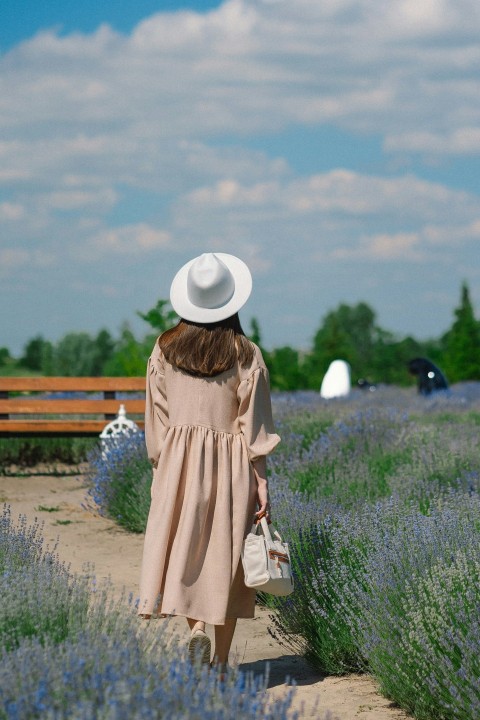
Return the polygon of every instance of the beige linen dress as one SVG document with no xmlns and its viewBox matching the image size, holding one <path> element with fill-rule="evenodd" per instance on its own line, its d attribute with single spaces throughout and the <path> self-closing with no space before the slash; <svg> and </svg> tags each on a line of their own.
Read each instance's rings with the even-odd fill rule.
<svg viewBox="0 0 480 720">
<path fill-rule="evenodd" d="M 151 504 L 145 536 L 140 586 L 139 614 L 159 613 L 186 616 L 213 624 L 223 624 L 227 618 L 254 617 L 255 591 L 246 587 L 240 555 L 242 542 L 252 525 L 255 510 L 256 484 L 252 462 L 272 451 L 280 440 L 273 427 L 268 375 L 260 350 L 256 346 L 253 360 L 249 367 L 243 368 L 238 365 L 214 377 L 194 377 L 168 364 L 157 342 L 148 363 L 145 424 L 147 450 L 154 467 Z"/>
</svg>

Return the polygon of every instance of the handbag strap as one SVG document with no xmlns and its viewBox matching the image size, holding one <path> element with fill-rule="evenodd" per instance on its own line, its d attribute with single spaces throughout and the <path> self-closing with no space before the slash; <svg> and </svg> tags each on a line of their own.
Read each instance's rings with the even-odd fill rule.
<svg viewBox="0 0 480 720">
<path fill-rule="evenodd" d="M 253 525 L 251 530 L 252 534 L 258 534 L 259 527 L 261 528 L 264 536 L 269 542 L 273 542 L 272 535 L 270 531 L 269 525 L 266 519 L 265 515 L 257 519 Z M 282 538 L 276 529 L 274 529 L 273 534 L 278 541 L 282 542 Z"/>
<path fill-rule="evenodd" d="M 260 526 L 262 530 L 264 536 L 267 541 L 272 542 L 272 539 L 269 527 L 265 515 L 264 515 L 259 518 L 259 522 L 257 522 L 257 528 Z"/>
<path fill-rule="evenodd" d="M 258 530 L 261 526 L 261 519 L 266 517 L 266 511 L 261 514 L 256 516 L 253 523 L 251 531 L 251 533 L 255 535 L 258 534 Z"/>
<path fill-rule="evenodd" d="M 265 537 L 268 541 L 272 542 L 272 535 L 270 531 L 269 525 L 266 519 L 266 517 L 262 517 L 260 523 Z M 281 537 L 278 531 L 273 527 L 273 534 L 278 541 L 283 542 Z"/>
<path fill-rule="evenodd" d="M 269 525 L 272 522 L 267 521 L 265 512 L 258 516 L 255 520 L 251 530 L 251 533 L 255 535 L 258 534 L 258 529 L 261 527 L 264 537 L 270 542 L 272 542 L 272 535 L 270 531 Z M 273 527 L 273 534 L 277 541 L 283 542 L 282 538 L 277 530 Z"/>
</svg>

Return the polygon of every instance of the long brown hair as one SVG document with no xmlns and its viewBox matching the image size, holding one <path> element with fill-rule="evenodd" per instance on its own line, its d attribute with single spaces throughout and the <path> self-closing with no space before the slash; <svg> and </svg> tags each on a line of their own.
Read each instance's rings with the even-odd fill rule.
<svg viewBox="0 0 480 720">
<path fill-rule="evenodd" d="M 202 324 L 181 319 L 177 325 L 163 333 L 158 340 L 161 349 L 167 361 L 191 375 L 212 377 L 232 368 L 238 360 L 239 364 L 244 368 L 250 364 L 254 355 L 254 346 L 245 335 L 240 324 L 238 312 L 228 318 L 214 323 Z"/>
</svg>

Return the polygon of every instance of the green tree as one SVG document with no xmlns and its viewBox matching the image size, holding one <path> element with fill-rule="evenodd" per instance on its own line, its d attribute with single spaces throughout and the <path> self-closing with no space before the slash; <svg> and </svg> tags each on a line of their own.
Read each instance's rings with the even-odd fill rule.
<svg viewBox="0 0 480 720">
<path fill-rule="evenodd" d="M 38 335 L 27 342 L 24 348 L 22 356 L 19 361 L 20 366 L 34 372 L 38 372 L 44 375 L 54 375 L 54 349 L 52 343 L 44 339 L 42 335 Z"/>
<path fill-rule="evenodd" d="M 41 373 L 46 376 L 53 376 L 57 374 L 55 362 L 55 350 L 53 344 L 47 340 L 42 349 Z"/>
<path fill-rule="evenodd" d="M 0 366 L 3 366 L 9 363 L 12 359 L 9 349 L 6 347 L 0 347 Z"/>
<path fill-rule="evenodd" d="M 20 364 L 24 367 L 30 370 L 39 372 L 43 370 L 43 365 L 46 345 L 50 343 L 44 339 L 42 335 L 38 335 L 28 341 L 24 348 L 23 353 L 20 359 Z"/>
<path fill-rule="evenodd" d="M 149 339 L 142 343 L 136 339 L 127 323 L 122 326 L 120 337 L 116 343 L 114 352 L 110 360 L 108 360 L 103 369 L 104 374 L 108 376 L 141 376 L 145 374 L 147 361 L 152 348 Z"/>
<path fill-rule="evenodd" d="M 463 283 L 461 290 L 461 298 L 459 307 L 454 310 L 455 319 L 452 326 L 444 337 L 445 343 L 444 367 L 449 382 L 455 382 L 463 380 L 480 380 L 480 329 L 479 324 L 475 318 L 467 284 Z"/>
<path fill-rule="evenodd" d="M 392 334 L 386 331 L 381 331 L 375 345 L 371 377 L 377 382 L 406 386 L 415 384 L 416 380 L 408 371 L 408 361 L 415 357 L 427 355 L 424 346 L 413 338 L 409 336 L 402 339 L 398 339 Z"/>
<path fill-rule="evenodd" d="M 176 324 L 179 319 L 177 315 L 173 309 L 169 308 L 170 304 L 168 300 L 159 299 L 155 307 L 144 313 L 137 311 L 137 315 L 150 325 L 159 335 Z"/>
<path fill-rule="evenodd" d="M 285 391 L 308 388 L 307 378 L 300 360 L 299 352 L 289 346 L 274 349 L 269 355 L 270 366 L 269 371 L 271 384 L 272 388 Z"/>
<path fill-rule="evenodd" d="M 273 370 L 273 365 L 272 360 L 271 353 L 265 349 L 263 345 L 261 332 L 260 327 L 258 320 L 254 317 L 252 317 L 250 323 L 250 331 L 248 335 L 249 339 L 258 346 L 261 352 L 267 368 L 269 372 L 270 376 L 270 381 Z"/>
<path fill-rule="evenodd" d="M 53 357 L 55 374 L 62 376 L 92 376 L 96 353 L 95 342 L 88 333 L 82 332 L 73 332 L 65 335 L 57 344 L 54 349 Z"/>
<path fill-rule="evenodd" d="M 94 339 L 94 348 L 91 371 L 92 376 L 100 376 L 104 374 L 103 370 L 106 365 L 113 356 L 115 347 L 115 342 L 108 330 L 102 328 Z"/>
<path fill-rule="evenodd" d="M 354 306 L 340 304 L 337 309 L 330 311 L 324 318 L 321 326 L 315 335 L 312 351 L 305 361 L 305 371 L 308 376 L 308 383 L 309 387 L 316 389 L 321 385 L 321 381 L 331 362 L 336 359 L 346 360 L 352 368 L 352 378 L 355 382 L 359 377 L 366 377 L 372 375 L 375 346 L 381 332 L 375 323 L 375 313 L 366 303 L 361 302 Z"/>
<path fill-rule="evenodd" d="M 439 338 L 433 338 L 426 340 L 421 343 L 422 348 L 422 352 L 418 353 L 428 358 L 443 371 L 444 369 L 445 354 L 446 348 L 446 342 L 445 335 Z"/>
<path fill-rule="evenodd" d="M 260 348 L 262 344 L 260 327 L 257 318 L 252 317 L 250 323 L 250 331 L 249 336 L 250 340 L 254 343 Z"/>
</svg>

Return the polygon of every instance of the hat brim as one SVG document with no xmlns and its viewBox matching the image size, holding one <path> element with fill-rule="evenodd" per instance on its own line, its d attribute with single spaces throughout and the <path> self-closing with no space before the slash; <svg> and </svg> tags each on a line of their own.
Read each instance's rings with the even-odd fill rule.
<svg viewBox="0 0 480 720">
<path fill-rule="evenodd" d="M 227 303 L 216 308 L 206 308 L 195 305 L 189 300 L 187 290 L 187 280 L 190 267 L 198 259 L 195 258 L 186 263 L 177 273 L 172 282 L 170 292 L 170 299 L 172 307 L 179 317 L 192 322 L 211 323 L 225 319 L 237 313 L 249 298 L 252 288 L 252 277 L 248 266 L 236 256 L 225 253 L 214 253 L 228 268 L 233 275 L 235 286 L 234 293 Z"/>
</svg>

